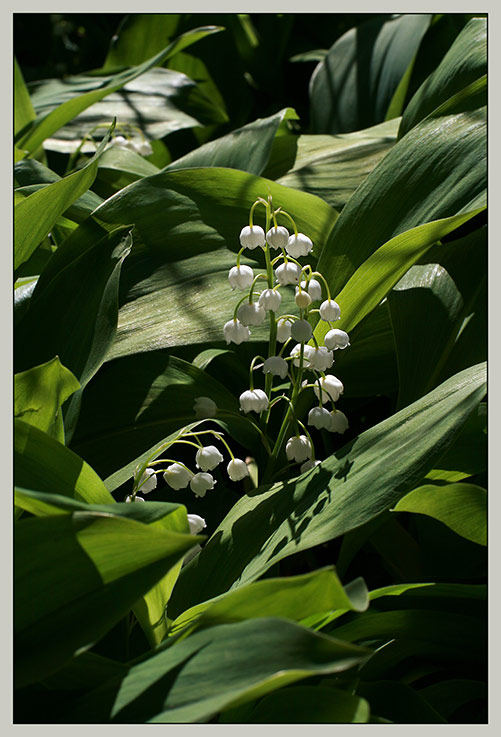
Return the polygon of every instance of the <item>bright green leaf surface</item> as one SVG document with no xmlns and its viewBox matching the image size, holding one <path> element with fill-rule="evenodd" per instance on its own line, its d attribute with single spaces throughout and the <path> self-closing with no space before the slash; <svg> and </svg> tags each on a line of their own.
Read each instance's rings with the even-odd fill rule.
<svg viewBox="0 0 501 737">
<path fill-rule="evenodd" d="M 184 34 L 171 43 L 160 52 L 141 64 L 111 77 L 94 80 L 94 86 L 98 89 L 85 90 L 63 103 L 44 116 L 40 116 L 27 135 L 18 142 L 18 146 L 32 152 L 36 150 L 43 142 L 80 113 L 94 103 L 102 99 L 166 60 L 175 53 L 203 38 L 207 35 L 219 31 L 216 27 L 199 28 Z M 53 104 L 55 100 L 44 99 L 45 108 Z"/>
<path fill-rule="evenodd" d="M 405 14 L 390 18 L 383 16 L 370 19 L 350 30 L 334 43 L 324 60 L 317 66 L 310 82 L 310 108 L 313 133 L 334 133 L 354 131 L 384 121 L 386 114 L 396 90 L 413 59 L 432 18 L 430 14 Z"/>
<path fill-rule="evenodd" d="M 104 149 L 108 139 L 107 135 L 93 156 L 83 168 L 35 192 L 16 204 L 14 212 L 14 222 L 15 242 L 14 265 L 15 270 L 25 262 L 49 232 L 57 220 L 70 206 L 74 202 L 90 188 L 96 176 L 99 157 Z"/>
<path fill-rule="evenodd" d="M 341 213 L 318 262 L 318 268 L 328 280 L 334 299 L 363 263 L 382 246 L 397 236 L 418 226 L 470 212 L 485 206 L 486 166 L 485 109 L 421 122 L 399 141 L 360 186 Z"/>
<path fill-rule="evenodd" d="M 184 612 L 173 622 L 169 634 L 174 635 L 187 627 L 188 631 L 227 622 L 238 621 L 257 617 L 280 616 L 296 621 L 305 620 L 320 612 L 335 609 L 362 611 L 368 607 L 367 590 L 362 580 L 356 591 L 356 596 L 350 597 L 349 590 L 343 587 L 334 570 L 326 569 L 294 577 L 270 579 L 255 582 L 236 590 L 231 591 L 214 600 L 196 606 Z"/>
<path fill-rule="evenodd" d="M 389 151 L 395 143 L 398 129 L 398 120 L 393 120 L 364 130 L 346 134 L 335 135 L 300 135 L 297 139 L 297 153 L 287 173 L 277 179 L 278 183 L 319 196 L 336 209 L 342 209 L 356 189 Z M 284 163 L 287 159 L 288 150 L 284 147 Z M 274 161 L 275 167 L 279 165 L 278 155 Z"/>
<path fill-rule="evenodd" d="M 70 450 L 49 435 L 22 420 L 16 419 L 14 426 L 14 475 L 16 485 L 31 490 L 64 495 L 85 502 L 102 504 L 113 503 L 113 499 L 101 480 L 89 465 Z"/>
<path fill-rule="evenodd" d="M 437 68 L 422 84 L 409 103 L 404 113 L 399 133 L 399 138 L 403 135 L 420 121 L 448 100 L 459 93 L 465 88 L 480 79 L 487 71 L 487 18 L 476 17 L 471 19 L 461 32 Z"/>
<path fill-rule="evenodd" d="M 187 550 L 198 542 L 200 538 L 157 529 L 131 520 L 86 512 L 76 512 L 70 515 L 28 519 L 17 524 L 15 533 L 16 667 L 16 680 L 19 686 L 36 681 L 56 671 L 79 650 L 88 648 L 125 615 L 137 599 L 146 592 L 179 561 Z"/>
<path fill-rule="evenodd" d="M 285 619 L 266 618 L 211 627 L 165 649 L 131 668 L 128 674 L 121 682 L 111 682 L 108 688 L 97 690 L 79 704 L 75 713 L 76 717 L 93 703 L 99 715 L 111 714 L 113 722 L 195 723 L 207 721 L 224 707 L 246 702 L 288 684 L 314 674 L 341 672 L 366 659 L 370 652 L 312 632 Z M 151 697 L 152 687 L 157 695 L 154 702 Z"/>
<path fill-rule="evenodd" d="M 131 66 L 140 64 L 150 58 L 152 54 L 160 52 L 165 46 L 166 41 L 170 41 L 176 33 L 181 18 L 180 14 L 165 13 L 161 14 L 151 13 L 132 13 L 123 19 L 112 41 L 110 48 L 103 66 L 103 70 L 112 70 L 121 66 Z"/>
<path fill-rule="evenodd" d="M 14 376 L 14 416 L 38 428 L 64 443 L 64 431 L 61 412 L 61 407 L 65 400 L 80 388 L 80 384 L 71 372 L 61 364 L 57 356 L 50 361 L 27 371 Z"/>
<path fill-rule="evenodd" d="M 259 577 L 275 562 L 289 555 L 333 539 L 361 525 L 390 508 L 432 468 L 436 460 L 452 441 L 485 392 L 485 366 L 481 365 L 465 371 L 449 380 L 425 397 L 372 428 L 333 454 L 317 467 L 296 480 L 258 489 L 240 500 L 222 522 L 199 556 L 184 569 L 171 601 L 173 615 L 226 590 L 231 586 L 238 587 Z"/>
<path fill-rule="evenodd" d="M 398 502 L 393 511 L 424 514 L 439 520 L 463 537 L 481 545 L 487 545 L 487 495 L 486 490 L 474 484 L 462 483 L 452 483 L 444 486 L 438 486 L 427 484 L 413 490 Z"/>
</svg>

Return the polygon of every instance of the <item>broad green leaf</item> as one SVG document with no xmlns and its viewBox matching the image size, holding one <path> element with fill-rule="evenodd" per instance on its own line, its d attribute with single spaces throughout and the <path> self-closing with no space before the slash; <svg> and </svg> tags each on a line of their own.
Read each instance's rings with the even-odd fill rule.
<svg viewBox="0 0 501 737">
<path fill-rule="evenodd" d="M 16 374 L 14 378 L 14 416 L 36 427 L 54 437 L 64 443 L 64 429 L 62 421 L 61 407 L 65 400 L 80 388 L 80 384 L 71 372 L 61 364 L 57 356 L 50 361 L 25 372 Z"/>
<path fill-rule="evenodd" d="M 15 601 L 16 685 L 22 686 L 41 679 L 56 671 L 78 652 L 90 647 L 128 612 L 138 598 L 144 594 L 180 560 L 189 548 L 196 544 L 201 538 L 162 530 L 131 520 L 98 513 L 76 512 L 70 515 L 59 515 L 28 519 L 17 524 L 15 534 Z"/>
<path fill-rule="evenodd" d="M 131 466 L 132 460 L 172 433 L 176 436 L 181 427 L 197 421 L 194 409 L 195 399 L 200 396 L 207 396 L 217 403 L 219 417 L 228 421 L 237 429 L 233 431 L 239 436 L 247 423 L 244 417 L 238 416 L 239 406 L 237 399 L 219 382 L 201 370 L 185 361 L 161 352 L 153 352 L 124 358 L 105 364 L 87 388 L 78 423 L 72 441 L 72 447 L 99 471 L 104 478 L 113 474 L 124 465 Z M 234 413 L 234 418 L 226 417 L 227 412 Z M 251 438 L 258 434 L 250 428 Z M 108 409 L 103 416 L 103 405 Z M 126 386 L 126 399 L 123 395 Z"/>
<path fill-rule="evenodd" d="M 16 59 L 14 59 L 14 135 L 16 136 L 24 131 L 35 119 L 36 115 L 31 102 L 30 97 L 23 78 L 22 72 Z"/>
<path fill-rule="evenodd" d="M 356 587 L 351 586 L 356 595 L 350 598 L 350 587 L 344 588 L 333 569 L 324 569 L 307 574 L 284 578 L 273 578 L 257 581 L 187 610 L 173 621 L 169 633 L 169 637 L 183 630 L 185 636 L 193 630 L 227 622 L 239 621 L 259 617 L 278 616 L 297 621 L 304 620 L 305 626 L 310 626 L 309 619 L 321 612 L 336 609 L 363 611 L 368 607 L 367 589 L 362 579 Z"/>
<path fill-rule="evenodd" d="M 413 490 L 398 502 L 392 511 L 399 512 L 408 512 L 428 515 L 439 520 L 463 537 L 481 545 L 487 545 L 487 495 L 486 490 L 474 484 L 462 483 L 452 483 L 442 486 L 426 484 Z"/>
<path fill-rule="evenodd" d="M 45 148 L 62 153 L 75 153 L 80 146 L 85 136 L 99 137 L 99 129 L 113 118 L 117 119 L 117 132 L 138 141 L 145 135 L 148 139 L 157 140 L 174 132 L 207 124 L 224 122 L 226 118 L 221 110 L 201 92 L 197 83 L 184 74 L 159 67 L 149 70 L 90 106 L 76 117 L 69 121 L 44 143 Z M 82 76 L 65 80 L 63 87 L 61 81 L 51 81 L 46 83 L 53 92 L 65 98 L 72 92 L 76 95 Z M 81 151 L 86 154 L 95 144 L 84 142 Z M 92 86 L 96 87 L 96 77 L 82 77 Z"/>
<path fill-rule="evenodd" d="M 487 701 L 487 685 L 481 681 L 466 679 L 450 679 L 421 688 L 419 692 L 446 720 L 461 706 L 475 700 Z"/>
<path fill-rule="evenodd" d="M 45 115 L 40 115 L 28 133 L 16 143 L 19 147 L 32 152 L 59 129 L 91 105 L 123 87 L 152 68 L 164 62 L 175 53 L 189 46 L 209 34 L 221 30 L 213 26 L 191 31 L 179 37 L 158 53 L 143 63 L 110 77 L 94 80 L 94 88 L 67 100 Z"/>
<path fill-rule="evenodd" d="M 96 210 L 95 216 L 106 223 L 135 223 L 138 235 L 147 248 L 137 248 L 123 275 L 125 302 L 121 308 L 116 344 L 110 356 L 114 358 L 131 353 L 189 343 L 204 343 L 222 340 L 222 327 L 231 316 L 236 299 L 228 285 L 228 271 L 235 262 L 235 253 L 239 248 L 238 234 L 248 221 L 250 207 L 259 196 L 272 195 L 276 206 L 281 206 L 293 215 L 299 229 L 311 236 L 318 254 L 327 239 L 337 216 L 336 212 L 319 198 L 281 186 L 272 182 L 238 170 L 209 167 L 163 172 L 134 183 L 112 197 Z M 251 252 L 250 258 L 241 261 L 264 269 L 264 255 Z M 266 336 L 266 328 L 262 327 L 252 331 L 253 336 Z M 254 217 L 257 224 L 265 221 L 259 209 Z"/>
<path fill-rule="evenodd" d="M 114 502 L 113 498 L 95 472 L 85 461 L 48 434 L 20 419 L 14 419 L 14 479 L 17 486 L 30 490 L 60 494 L 83 502 L 107 504 Z"/>
<path fill-rule="evenodd" d="M 68 248 L 60 247 L 53 256 L 44 274 L 39 280 L 31 298 L 29 308 L 17 329 L 16 362 L 19 371 L 58 355 L 65 366 L 73 372 L 83 388 L 103 363 L 115 336 L 118 308 L 118 290 L 121 266 L 131 247 L 131 237 L 127 228 L 117 228 L 100 240 L 85 242 L 84 250 L 74 251 L 67 239 Z M 70 401 L 70 406 L 76 410 L 82 392 L 77 392 Z M 67 413 L 65 427 L 68 433 L 68 418 Z M 58 315 L 58 320 L 54 322 L 54 315 Z"/>
<path fill-rule="evenodd" d="M 486 169 L 485 110 L 446 116 L 421 122 L 398 141 L 352 196 L 340 215 L 318 262 L 318 267 L 329 283 L 334 300 L 357 270 L 376 251 L 397 236 L 424 224 L 442 220 L 474 211 L 485 206 Z"/>
<path fill-rule="evenodd" d="M 461 330 L 464 320 L 475 311 L 475 301 L 486 278 L 487 258 L 486 228 L 483 227 L 458 240 L 436 247 L 426 254 L 426 264 L 412 267 L 395 286 L 388 295 L 388 304 L 393 328 L 399 372 L 399 407 L 411 402 L 431 389 L 450 375 L 448 371 L 448 359 Z M 422 315 L 426 315 L 426 330 L 422 330 Z M 485 342 L 483 359 L 487 359 L 487 346 Z M 419 349 L 414 336 L 420 334 Z M 471 356 L 472 363 L 477 363 L 475 352 Z M 479 334 L 477 343 L 482 342 Z"/>
<path fill-rule="evenodd" d="M 476 17 L 471 19 L 458 36 L 437 68 L 422 84 L 409 103 L 404 113 L 399 132 L 400 138 L 414 126 L 464 89 L 484 76 L 487 70 L 487 18 Z"/>
<path fill-rule="evenodd" d="M 105 197 L 111 196 L 131 183 L 137 180 L 155 173 L 159 171 L 158 167 L 153 164 L 148 160 L 133 151 L 116 147 L 111 147 L 105 151 L 100 161 L 95 184 L 95 188 Z"/>
<path fill-rule="evenodd" d="M 71 710 L 77 719 L 93 704 L 93 714 L 105 720 L 111 718 L 112 723 L 195 723 L 206 722 L 225 707 L 246 702 L 288 684 L 315 674 L 339 673 L 365 660 L 370 654 L 369 650 L 357 647 L 320 635 L 287 620 L 268 617 L 212 627 L 161 650 L 142 662 L 132 666 L 121 682 L 117 679 L 91 693 Z M 152 699 L 153 688 L 157 698 Z"/>
<path fill-rule="evenodd" d="M 179 614 L 188 607 L 258 578 L 275 562 L 292 554 L 336 538 L 363 524 L 389 509 L 428 472 L 455 437 L 471 412 L 478 404 L 485 392 L 485 366 L 481 365 L 460 373 L 423 398 L 367 431 L 334 453 L 313 470 L 294 480 L 263 487 L 243 497 L 232 509 L 216 530 L 199 556 L 183 570 L 171 600 L 171 617 Z"/>
<path fill-rule="evenodd" d="M 165 43 L 173 38 L 177 31 L 181 18 L 181 14 L 165 13 L 161 14 L 151 13 L 135 13 L 125 16 L 111 41 L 110 48 L 103 65 L 103 71 L 116 69 L 117 67 L 138 65 L 150 58 L 153 53 L 158 53 L 165 47 Z"/>
<path fill-rule="evenodd" d="M 398 120 L 392 120 L 361 131 L 336 135 L 301 135 L 297 137 L 297 150 L 293 162 L 287 164 L 288 171 L 277 179 L 278 183 L 319 196 L 336 209 L 342 209 L 357 188 L 394 145 L 398 128 Z M 287 148 L 283 147 L 284 164 L 290 154 Z M 274 158 L 274 166 L 279 166 L 278 151 Z M 273 178 L 266 170 L 264 175 Z"/>
<path fill-rule="evenodd" d="M 441 220 L 433 221 L 411 229 L 394 237 L 370 255 L 353 274 L 343 288 L 335 298 L 341 309 L 341 319 L 335 326 L 348 332 L 377 306 L 390 290 L 408 270 L 434 243 L 478 214 L 482 209 L 478 209 Z M 315 330 L 315 336 L 320 342 L 330 328 L 329 323 L 320 320 Z"/>
<path fill-rule="evenodd" d="M 43 188 L 43 185 L 50 184 L 61 181 L 61 177 L 38 161 L 30 158 L 22 161 L 15 165 L 14 170 L 15 181 L 18 186 L 15 191 L 21 193 L 28 195 Z M 95 209 L 102 203 L 102 198 L 98 196 L 95 192 L 88 190 L 70 204 L 65 213 L 67 217 L 79 222 L 83 221 Z M 99 159 L 98 164 L 98 171 L 103 162 L 103 156 L 107 157 L 108 151 L 104 150 Z M 60 223 L 60 217 L 56 223 Z"/>
<path fill-rule="evenodd" d="M 269 117 L 255 120 L 241 128 L 234 130 L 221 138 L 211 141 L 197 148 L 165 167 L 164 172 L 193 167 L 225 167 L 242 170 L 257 175 L 261 175 L 268 162 L 275 136 L 280 125 L 285 121 L 291 119 L 297 119 L 297 115 L 292 108 L 287 108 Z"/>
<path fill-rule="evenodd" d="M 70 206 L 74 202 L 90 188 L 96 176 L 99 158 L 109 138 L 108 132 L 92 158 L 87 162 L 83 168 L 35 192 L 16 204 L 14 212 L 14 225 L 15 241 L 14 264 L 15 269 L 25 262 L 49 232 L 57 220 Z"/>
<path fill-rule="evenodd" d="M 226 105 L 223 96 L 211 75 L 204 60 L 189 52 L 181 51 L 170 58 L 167 65 L 170 70 L 185 74 L 189 79 L 196 80 L 198 92 L 211 102 L 211 106 L 214 108 L 213 119 L 213 124 L 209 124 L 205 129 L 197 128 L 193 131 L 196 139 L 202 144 L 209 138 L 214 138 L 214 131 L 218 131 L 218 123 L 229 122 Z M 236 125 L 233 121 L 231 125 Z"/>
<path fill-rule="evenodd" d="M 333 44 L 324 60 L 316 68 L 310 82 L 310 109 L 313 133 L 334 133 L 349 132 L 383 122 L 395 92 L 413 59 L 433 16 L 429 14 L 404 14 L 394 17 L 382 16 L 368 20 L 356 27 L 351 29 Z"/>
<path fill-rule="evenodd" d="M 359 696 L 340 689 L 323 687 L 319 685 L 311 686 L 310 685 L 286 687 L 264 697 L 250 713 L 246 723 L 259 724 L 301 724 L 368 723 L 370 714 L 370 707 L 368 702 Z"/>
</svg>

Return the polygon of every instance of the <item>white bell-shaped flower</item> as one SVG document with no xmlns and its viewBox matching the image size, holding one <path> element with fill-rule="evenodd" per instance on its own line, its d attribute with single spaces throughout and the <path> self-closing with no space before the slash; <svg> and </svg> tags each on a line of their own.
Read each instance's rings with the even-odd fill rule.
<svg viewBox="0 0 501 737">
<path fill-rule="evenodd" d="M 253 226 L 248 225 L 243 227 L 239 237 L 241 246 L 244 248 L 254 249 L 265 245 L 265 234 L 263 228 L 260 226 L 253 225 Z"/>
<path fill-rule="evenodd" d="M 291 328 L 293 321 L 287 318 L 280 318 L 277 322 L 277 340 L 282 343 L 286 342 L 291 336 Z"/>
<path fill-rule="evenodd" d="M 273 356 L 268 358 L 264 361 L 263 370 L 264 373 L 270 373 L 274 375 L 279 376 L 283 379 L 287 376 L 288 370 L 288 366 L 286 360 L 279 356 Z"/>
<path fill-rule="evenodd" d="M 328 299 L 321 304 L 319 309 L 320 315 L 323 320 L 332 322 L 340 319 L 341 310 L 338 304 L 332 299 Z"/>
<path fill-rule="evenodd" d="M 179 490 L 187 487 L 193 475 L 190 471 L 180 464 L 174 463 L 167 467 L 163 475 L 165 481 L 173 490 Z"/>
<path fill-rule="evenodd" d="M 197 497 L 204 497 L 207 491 L 213 489 L 216 483 L 215 479 L 214 479 L 210 473 L 201 472 L 194 475 L 193 476 L 190 482 L 190 488 Z"/>
<path fill-rule="evenodd" d="M 229 282 L 232 289 L 238 289 L 244 291 L 250 288 L 254 279 L 254 273 L 252 268 L 246 265 L 239 265 L 231 268 L 228 275 Z"/>
<path fill-rule="evenodd" d="M 296 305 L 301 309 L 307 308 L 312 302 L 311 296 L 309 294 L 306 290 L 296 288 L 295 301 Z"/>
<path fill-rule="evenodd" d="M 281 286 L 285 286 L 289 284 L 298 284 L 301 272 L 301 268 L 293 262 L 289 261 L 282 264 L 275 269 L 275 275 L 278 282 Z"/>
<path fill-rule="evenodd" d="M 248 327 L 243 325 L 238 319 L 233 319 L 224 324 L 223 330 L 224 336 L 228 345 L 232 342 L 238 345 L 245 341 L 249 340 L 250 334 Z"/>
<path fill-rule="evenodd" d="M 308 424 L 313 426 L 318 429 L 328 429 L 331 421 L 331 413 L 326 409 L 322 407 L 314 407 L 309 411 L 308 418 Z"/>
<path fill-rule="evenodd" d="M 125 499 L 126 504 L 127 503 L 140 502 L 145 502 L 145 499 L 136 495 L 134 498 L 132 495 L 128 495 Z"/>
<path fill-rule="evenodd" d="M 311 368 L 317 371 L 324 372 L 332 366 L 334 362 L 333 352 L 328 350 L 325 346 L 320 346 L 319 348 L 315 347 L 309 357 Z"/>
<path fill-rule="evenodd" d="M 288 243 L 289 239 L 289 232 L 285 227 L 281 226 L 276 226 L 269 229 L 266 234 L 266 240 L 270 247 L 276 249 L 285 249 Z"/>
<path fill-rule="evenodd" d="M 330 423 L 326 429 L 330 432 L 334 432 L 342 434 L 348 429 L 349 425 L 348 420 L 345 414 L 339 410 L 335 410 L 330 413 L 331 417 Z"/>
<path fill-rule="evenodd" d="M 241 409 L 245 413 L 252 411 L 259 413 L 267 409 L 269 402 L 266 393 L 260 389 L 245 390 L 240 396 L 239 399 Z"/>
<path fill-rule="evenodd" d="M 153 154 L 153 149 L 149 141 L 145 140 L 134 142 L 133 146 L 134 150 L 140 155 L 144 157 L 149 156 Z"/>
<path fill-rule="evenodd" d="M 291 461 L 302 462 L 310 458 L 311 458 L 312 452 L 311 444 L 307 436 L 303 435 L 290 437 L 286 444 L 286 457 Z"/>
<path fill-rule="evenodd" d="M 313 346 L 308 345 L 304 345 L 303 356 L 303 368 L 310 368 L 310 361 L 309 359 L 314 349 Z M 289 355 L 294 358 L 294 365 L 298 367 L 300 366 L 300 351 L 301 347 L 299 343 L 293 347 Z"/>
<path fill-rule="evenodd" d="M 116 147 L 118 148 L 129 149 L 131 148 L 130 143 L 127 138 L 121 135 L 120 135 L 113 137 L 110 143 L 110 146 Z"/>
<path fill-rule="evenodd" d="M 153 468 L 146 468 L 140 479 L 138 483 L 138 487 L 142 493 L 147 494 L 157 487 L 157 478 L 155 472 Z"/>
<path fill-rule="evenodd" d="M 322 300 L 322 287 L 319 281 L 313 278 L 308 281 L 301 281 L 301 287 L 307 290 L 313 302 Z"/>
<path fill-rule="evenodd" d="M 207 526 L 205 520 L 198 515 L 194 514 L 187 514 L 189 527 L 190 531 L 190 534 L 196 535 Z"/>
<path fill-rule="evenodd" d="M 239 459 L 232 459 L 228 464 L 227 469 L 228 475 L 231 480 L 236 482 L 241 480 L 249 475 L 249 470 L 247 464 L 243 460 Z"/>
<path fill-rule="evenodd" d="M 324 377 L 321 377 L 319 381 L 322 388 L 321 398 L 317 380 L 315 383 L 314 392 L 317 398 L 324 404 L 330 400 L 336 402 L 344 391 L 344 387 L 342 383 L 338 378 L 331 374 L 329 374 Z"/>
<path fill-rule="evenodd" d="M 289 238 L 286 247 L 287 253 L 294 258 L 298 258 L 309 254 L 313 248 L 313 244 L 310 238 L 302 233 L 292 234 Z"/>
<path fill-rule="evenodd" d="M 207 397 L 197 397 L 193 409 L 198 420 L 199 419 L 206 419 L 215 417 L 218 409 L 216 404 L 211 398 Z"/>
<path fill-rule="evenodd" d="M 264 308 L 257 303 L 253 302 L 251 303 L 245 302 L 237 309 L 237 317 L 244 326 L 252 325 L 253 326 L 261 325 L 266 319 L 266 313 Z"/>
<path fill-rule="evenodd" d="M 203 471 L 207 471 L 212 470 L 223 461 L 223 457 L 218 448 L 212 445 L 208 445 L 199 449 L 196 454 L 196 466 Z"/>
<path fill-rule="evenodd" d="M 304 342 L 310 340 L 312 333 L 312 327 L 307 320 L 298 320 L 293 323 L 291 330 L 291 337 L 295 340 L 299 342 Z"/>
<path fill-rule="evenodd" d="M 324 342 L 326 347 L 332 350 L 343 349 L 350 346 L 349 335 L 345 331 L 338 329 L 332 329 L 327 332 L 324 338 Z"/>
<path fill-rule="evenodd" d="M 280 292 L 276 289 L 266 289 L 261 293 L 259 297 L 258 304 L 266 310 L 275 312 L 279 309 L 282 299 Z"/>
<path fill-rule="evenodd" d="M 304 473 L 309 470 L 316 467 L 316 466 L 320 465 L 321 461 L 317 460 L 314 461 L 310 459 L 306 461 L 300 466 L 300 474 Z"/>
</svg>

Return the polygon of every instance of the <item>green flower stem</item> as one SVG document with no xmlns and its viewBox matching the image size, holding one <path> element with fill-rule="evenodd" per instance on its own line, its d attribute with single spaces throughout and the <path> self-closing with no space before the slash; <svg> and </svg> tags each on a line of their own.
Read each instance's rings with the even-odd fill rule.
<svg viewBox="0 0 501 737">
<path fill-rule="evenodd" d="M 240 258 L 246 248 L 242 247 L 237 254 L 236 261 L 236 265 L 238 269 L 240 266 Z"/>
<path fill-rule="evenodd" d="M 257 431 L 261 437 L 264 446 L 268 454 L 271 455 L 271 450 L 268 437 L 265 433 L 257 423 L 251 416 L 247 416 L 246 420 L 252 424 Z M 220 410 L 218 413 L 218 417 L 224 417 L 224 416 L 237 418 L 242 419 L 241 415 L 235 412 L 228 410 Z"/>
<path fill-rule="evenodd" d="M 264 362 L 265 360 L 262 356 L 258 355 L 254 356 L 250 364 L 249 371 L 249 380 L 250 390 L 253 391 L 254 389 L 253 375 L 254 365 L 256 361 L 258 359 Z"/>
<path fill-rule="evenodd" d="M 258 293 L 253 291 L 256 283 L 260 278 L 267 279 L 267 275 L 262 273 L 256 276 L 253 281 L 250 288 L 249 293 L 249 303 L 252 303 L 252 299 L 253 295 L 257 295 Z"/>
<path fill-rule="evenodd" d="M 326 287 L 327 297 L 328 300 L 331 300 L 331 296 L 329 286 L 324 276 L 319 272 L 313 271 L 311 274 L 311 278 L 316 276 L 320 278 Z"/>
<path fill-rule="evenodd" d="M 294 220 L 286 211 L 280 209 L 280 208 L 275 212 L 279 213 L 279 212 L 290 220 L 293 226 L 295 235 L 297 236 L 298 234 L 298 230 L 296 224 Z"/>
</svg>

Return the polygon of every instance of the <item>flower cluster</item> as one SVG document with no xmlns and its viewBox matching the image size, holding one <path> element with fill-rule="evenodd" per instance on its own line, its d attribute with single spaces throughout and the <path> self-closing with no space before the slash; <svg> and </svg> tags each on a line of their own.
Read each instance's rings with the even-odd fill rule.
<svg viewBox="0 0 501 737">
<path fill-rule="evenodd" d="M 350 344 L 348 333 L 332 325 L 341 318 L 341 308 L 331 297 L 328 284 L 322 274 L 297 259 L 309 256 L 314 248 L 311 238 L 299 231 L 292 217 L 281 208 L 274 209 L 271 196 L 266 200 L 259 197 L 250 209 L 249 222 L 240 231 L 240 249 L 234 266 L 229 270 L 228 279 L 231 288 L 245 293 L 235 306 L 233 317 L 224 324 L 223 331 L 226 342 L 239 344 L 250 339 L 252 327 L 262 325 L 268 318 L 269 326 L 269 352 L 267 357 L 255 356 L 250 365 L 249 386 L 239 397 L 241 412 L 262 415 L 261 427 L 266 427 L 271 409 L 280 400 L 286 401 L 287 407 L 281 430 L 270 454 L 275 460 L 285 441 L 285 455 L 290 462 L 302 463 L 301 472 L 316 465 L 312 439 L 302 422 L 296 416 L 296 405 L 299 392 L 312 387 L 319 404 L 308 412 L 307 425 L 335 433 L 344 433 L 348 427 L 348 419 L 335 405 L 343 391 L 343 384 L 334 374 L 328 373 L 334 363 L 334 351 L 346 349 Z M 240 263 L 242 253 L 257 249 L 264 251 L 266 272 L 255 274 L 251 266 Z M 294 291 L 294 300 L 299 314 L 279 314 L 283 297 L 283 290 L 292 287 Z M 290 380 L 291 391 L 271 399 L 274 377 Z M 314 315 L 328 326 L 321 346 L 314 333 L 311 319 Z M 265 206 L 266 223 L 264 228 L 254 223 L 254 212 L 259 205 Z M 254 370 L 262 368 L 265 388 L 254 388 Z M 276 220 L 283 216 L 292 224 L 293 232 Z M 267 281 L 264 289 L 256 289 L 260 279 Z M 286 440 L 288 429 L 295 427 L 295 434 Z M 310 378 L 303 381 L 303 374 L 310 373 Z M 331 410 L 323 406 L 328 402 L 332 405 Z"/>
<path fill-rule="evenodd" d="M 149 156 L 154 152 L 149 141 L 143 138 L 137 139 L 126 138 L 124 135 L 118 135 L 113 137 L 109 146 L 118 148 L 131 150 L 144 157 Z"/>
</svg>

